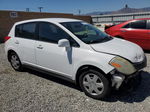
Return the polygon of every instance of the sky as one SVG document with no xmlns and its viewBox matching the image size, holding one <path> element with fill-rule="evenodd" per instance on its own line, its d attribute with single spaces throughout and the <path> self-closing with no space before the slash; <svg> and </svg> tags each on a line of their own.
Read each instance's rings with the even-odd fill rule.
<svg viewBox="0 0 150 112">
<path fill-rule="evenodd" d="M 42 12 L 48 12 L 65 13 L 69 13 L 78 14 L 79 12 L 79 10 L 81 10 L 81 14 L 84 14 L 95 11 L 113 11 L 118 10 L 124 7 L 127 3 L 129 7 L 133 8 L 137 8 L 150 7 L 150 0 L 0 0 L 0 10 L 10 10 L 25 11 L 27 7 L 28 9 L 29 7 L 30 11 L 37 12 L 39 11 L 38 7 L 43 7 Z"/>
</svg>

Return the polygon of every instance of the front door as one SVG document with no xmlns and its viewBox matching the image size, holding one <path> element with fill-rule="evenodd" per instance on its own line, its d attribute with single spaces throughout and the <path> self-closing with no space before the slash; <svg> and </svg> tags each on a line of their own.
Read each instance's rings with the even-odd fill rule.
<svg viewBox="0 0 150 112">
<path fill-rule="evenodd" d="M 58 41 L 61 39 L 68 39 L 70 38 L 68 34 L 62 30 L 62 29 L 55 25 L 47 22 L 40 22 L 38 26 L 39 26 L 39 37 L 40 41 L 37 41 L 36 44 L 36 54 L 37 64 L 47 70 L 48 70 L 60 73 L 60 74 L 64 74 L 71 77 L 71 73 L 73 68 L 73 61 L 72 63 L 73 58 L 72 55 L 74 50 L 78 48 L 71 47 L 71 48 L 72 49 L 68 50 L 64 47 L 58 47 Z"/>
</svg>

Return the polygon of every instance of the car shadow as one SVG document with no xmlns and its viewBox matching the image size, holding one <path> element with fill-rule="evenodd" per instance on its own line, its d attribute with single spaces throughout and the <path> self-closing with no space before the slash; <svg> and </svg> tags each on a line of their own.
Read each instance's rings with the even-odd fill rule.
<svg viewBox="0 0 150 112">
<path fill-rule="evenodd" d="M 146 72 L 143 71 L 141 75 L 142 75 L 142 79 L 141 84 L 134 87 L 134 89 L 128 90 L 124 89 L 118 90 L 112 90 L 112 92 L 109 97 L 103 100 L 103 101 L 110 102 L 115 102 L 120 101 L 126 103 L 141 102 L 145 100 L 146 98 L 150 96 L 150 73 Z M 27 72 L 33 75 L 34 75 L 47 79 L 56 83 L 58 83 L 74 89 L 76 89 L 82 92 L 82 91 L 79 86 L 75 85 L 75 84 L 70 82 L 57 77 L 54 77 L 54 76 L 43 73 L 33 70 L 29 69 L 25 69 L 25 72 Z"/>
<path fill-rule="evenodd" d="M 150 50 L 144 50 L 144 52 L 150 54 Z"/>
<path fill-rule="evenodd" d="M 3 44 L 4 42 L 3 38 L 0 37 L 0 44 Z"/>
<path fill-rule="evenodd" d="M 143 71 L 141 75 L 142 77 L 142 79 L 140 85 L 133 86 L 135 87 L 130 90 L 124 89 L 123 89 L 116 91 L 112 91 L 112 93 L 110 97 L 105 100 L 105 101 L 110 102 L 115 102 L 120 101 L 126 103 L 141 102 L 145 100 L 146 98 L 150 96 L 150 73 L 146 72 Z"/>
<path fill-rule="evenodd" d="M 56 77 L 54 76 L 58 74 L 54 74 L 52 73 L 50 74 L 52 75 L 48 74 L 34 70 L 33 69 L 25 68 L 24 72 L 27 72 L 33 75 L 35 75 L 42 78 L 49 80 L 53 82 L 67 86 L 71 88 L 76 89 L 80 91 L 81 91 L 80 87 L 79 87 L 73 83 L 71 82 L 58 77 Z"/>
</svg>

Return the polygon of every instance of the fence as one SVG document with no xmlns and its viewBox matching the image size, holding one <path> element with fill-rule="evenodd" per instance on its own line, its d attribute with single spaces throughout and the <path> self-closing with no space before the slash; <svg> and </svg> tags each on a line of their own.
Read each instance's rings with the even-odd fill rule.
<svg viewBox="0 0 150 112">
<path fill-rule="evenodd" d="M 82 16 L 70 14 L 58 13 L 44 13 L 34 12 L 30 12 L 14 11 L 0 11 L 0 42 L 4 42 L 4 41 L 3 37 L 7 36 L 12 26 L 15 22 L 29 19 L 44 18 L 73 18 L 83 20 L 89 23 L 93 22 L 92 21 L 92 18 L 89 16 Z"/>
</svg>

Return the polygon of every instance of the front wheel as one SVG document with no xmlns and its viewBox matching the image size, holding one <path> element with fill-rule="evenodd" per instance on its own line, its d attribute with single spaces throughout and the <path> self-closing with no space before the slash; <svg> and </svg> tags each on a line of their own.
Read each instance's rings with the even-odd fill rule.
<svg viewBox="0 0 150 112">
<path fill-rule="evenodd" d="M 89 70 L 84 72 L 83 72 L 80 77 L 79 80 L 80 85 L 82 89 L 85 93 L 86 95 L 95 99 L 102 99 L 106 97 L 110 92 L 111 88 L 108 80 L 105 76 L 104 78 L 104 75 L 99 72 L 95 70 Z"/>
</svg>

